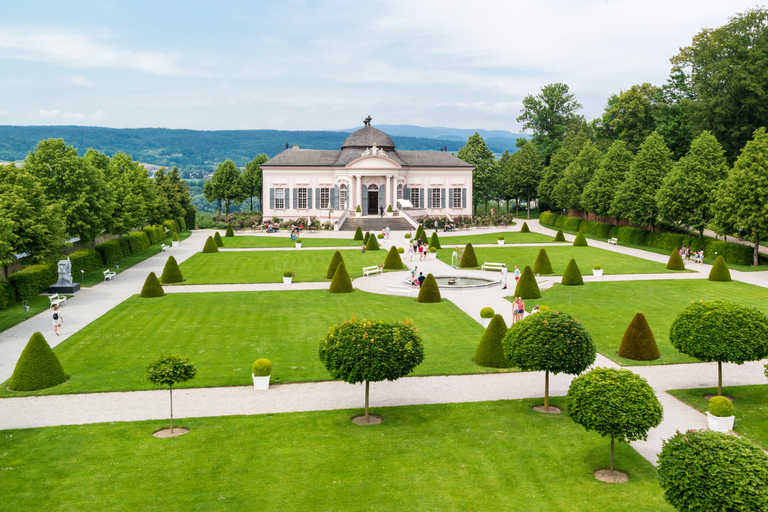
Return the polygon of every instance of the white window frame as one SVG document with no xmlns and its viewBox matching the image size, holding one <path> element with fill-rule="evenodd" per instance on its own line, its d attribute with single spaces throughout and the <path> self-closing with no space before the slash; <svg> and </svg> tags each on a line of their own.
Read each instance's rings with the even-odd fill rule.
<svg viewBox="0 0 768 512">
<path fill-rule="evenodd" d="M 297 188 L 297 202 L 296 209 L 307 209 L 308 205 L 307 200 L 307 194 L 308 188 Z"/>
<path fill-rule="evenodd" d="M 347 209 L 348 203 L 348 190 L 346 185 L 341 185 L 339 189 L 339 199 L 340 209 L 343 210 Z"/>
<path fill-rule="evenodd" d="M 275 209 L 285 209 L 285 188 L 275 188 Z"/>
<path fill-rule="evenodd" d="M 462 189 L 460 188 L 454 188 L 453 190 L 452 205 L 453 208 L 462 208 Z"/>
<path fill-rule="evenodd" d="M 398 184 L 397 187 L 397 199 L 403 199 L 403 191 L 404 187 L 403 184 Z"/>
<path fill-rule="evenodd" d="M 410 189 L 410 201 L 414 209 L 415 208 L 420 208 L 421 206 L 419 201 L 420 189 L 417 187 L 415 187 Z"/>
<path fill-rule="evenodd" d="M 441 188 L 433 188 L 432 191 L 432 208 L 437 209 L 441 208 L 442 190 Z"/>
<path fill-rule="evenodd" d="M 330 209 L 330 188 L 320 188 L 320 194 L 318 199 L 319 203 L 318 207 L 321 209 Z"/>
</svg>

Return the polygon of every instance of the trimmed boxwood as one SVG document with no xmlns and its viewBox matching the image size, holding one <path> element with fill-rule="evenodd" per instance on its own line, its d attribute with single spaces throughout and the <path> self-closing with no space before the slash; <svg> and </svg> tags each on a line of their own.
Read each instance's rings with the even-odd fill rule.
<svg viewBox="0 0 768 512">
<path fill-rule="evenodd" d="M 123 235 L 123 240 L 127 241 L 130 248 L 131 253 L 135 253 L 147 248 L 151 245 L 149 236 L 146 232 L 142 230 L 143 231 L 136 231 Z"/>
<path fill-rule="evenodd" d="M 368 241 L 369 240 L 371 235 L 369 231 L 368 233 L 366 230 L 364 237 L 364 240 L 363 240 L 366 245 Z"/>
<path fill-rule="evenodd" d="M 384 262 L 384 269 L 401 270 L 403 269 L 403 264 L 397 248 L 393 245 L 388 252 L 387 256 Z"/>
<path fill-rule="evenodd" d="M 669 270 L 674 270 L 678 271 L 685 270 L 684 262 L 680 254 L 678 249 L 672 249 L 668 262 L 665 268 Z"/>
<path fill-rule="evenodd" d="M 628 326 L 622 338 L 618 354 L 621 357 L 637 361 L 648 361 L 658 359 L 660 354 L 655 338 L 643 313 L 638 312 Z"/>
<path fill-rule="evenodd" d="M 554 239 L 554 242 L 566 242 L 562 229 L 558 229 L 558 230 Z"/>
<path fill-rule="evenodd" d="M 526 222 L 524 222 L 521 228 L 520 232 L 523 233 L 529 233 L 530 231 L 530 230 Z"/>
<path fill-rule="evenodd" d="M 485 319 L 486 318 L 493 318 L 495 313 L 493 309 L 490 307 L 483 307 L 480 312 L 480 317 Z"/>
<path fill-rule="evenodd" d="M 429 246 L 430 248 L 434 247 L 436 249 L 441 249 L 441 245 L 438 236 L 437 232 L 435 231 L 432 235 L 429 242 Z"/>
<path fill-rule="evenodd" d="M 572 258 L 567 265 L 563 275 L 561 283 L 566 286 L 576 286 L 584 284 L 582 275 L 579 268 L 576 263 L 574 258 Z"/>
<path fill-rule="evenodd" d="M 422 225 L 419 225 L 415 234 L 415 238 L 418 239 L 422 239 L 422 240 L 426 239 L 426 236 Z"/>
<path fill-rule="evenodd" d="M 360 240 L 360 241 L 364 240 L 364 238 L 361 226 L 357 226 L 355 233 L 353 237 L 353 240 Z"/>
<path fill-rule="evenodd" d="M 59 385 L 67 380 L 66 374 L 59 360 L 40 332 L 34 332 L 18 360 L 13 373 L 8 383 L 8 387 L 14 391 L 33 391 Z"/>
<path fill-rule="evenodd" d="M 541 298 L 541 293 L 537 282 L 533 272 L 530 266 L 526 266 L 523 271 L 516 285 L 514 295 L 516 297 L 520 297 L 524 299 L 536 299 Z"/>
<path fill-rule="evenodd" d="M 217 247 L 224 247 L 224 244 L 221 236 L 219 232 L 217 230 L 214 235 L 213 239 Z"/>
<path fill-rule="evenodd" d="M 124 257 L 130 254 L 125 252 L 120 240 L 116 239 L 112 239 L 101 243 L 95 246 L 96 251 L 100 254 L 101 259 L 105 265 L 110 265 Z M 126 246 L 128 245 L 126 241 Z"/>
<path fill-rule="evenodd" d="M 225 237 L 234 237 L 234 231 L 231 224 L 227 224 L 227 228 L 226 230 Z"/>
<path fill-rule="evenodd" d="M 156 244 L 167 238 L 167 236 L 163 226 L 155 225 L 150 226 L 144 226 L 143 230 L 149 238 L 151 246 L 152 245 Z"/>
<path fill-rule="evenodd" d="M 541 248 L 538 254 L 533 267 L 533 272 L 536 274 L 553 274 L 553 269 L 547 253 L 545 249 Z"/>
<path fill-rule="evenodd" d="M 16 302 L 16 294 L 14 289 L 11 283 L 7 281 L 0 281 L 0 309 L 4 309 L 13 306 Z"/>
<path fill-rule="evenodd" d="M 161 297 L 165 295 L 161 284 L 154 272 L 150 272 L 146 279 L 141 292 L 140 296 L 143 298 L 150 298 Z"/>
<path fill-rule="evenodd" d="M 336 250 L 333 255 L 326 273 L 326 279 L 333 279 L 335 273 L 339 264 L 339 263 L 343 262 L 343 258 L 340 251 Z"/>
<path fill-rule="evenodd" d="M 410 233 L 406 233 L 404 236 L 405 239 L 409 239 L 411 238 L 411 234 Z"/>
<path fill-rule="evenodd" d="M 165 265 L 162 273 L 160 279 L 160 283 L 165 284 L 178 283 L 183 281 L 183 277 L 179 267 L 174 257 L 175 256 L 170 255 Z"/>
<path fill-rule="evenodd" d="M 328 290 L 331 293 L 352 293 L 354 290 L 350 277 L 342 260 L 338 265 Z"/>
<path fill-rule="evenodd" d="M 57 268 L 55 264 L 51 262 L 47 262 L 43 264 L 29 266 L 10 275 L 8 279 L 14 288 L 17 301 L 28 300 L 44 291 L 47 287 L 54 284 L 57 280 Z"/>
<path fill-rule="evenodd" d="M 179 232 L 183 232 L 187 230 L 186 223 L 185 219 L 183 217 L 179 217 L 175 219 L 179 227 Z"/>
<path fill-rule="evenodd" d="M 508 329 L 503 317 L 499 314 L 494 314 L 479 343 L 473 360 L 475 364 L 486 367 L 497 368 L 509 368 L 512 366 L 505 356 L 502 345 L 502 340 L 506 334 Z"/>
<path fill-rule="evenodd" d="M 179 242 L 179 238 L 177 232 L 173 231 L 175 232 L 172 232 L 171 240 L 174 242 Z"/>
<path fill-rule="evenodd" d="M 270 376 L 272 372 L 272 364 L 270 360 L 263 358 L 256 360 L 252 365 L 252 375 L 259 377 Z"/>
<path fill-rule="evenodd" d="M 731 282 L 731 277 L 730 272 L 725 262 L 723 257 L 719 255 L 716 260 L 712 268 L 708 277 L 708 281 Z"/>
<path fill-rule="evenodd" d="M 418 294 L 417 302 L 424 303 L 436 303 L 442 300 L 439 288 L 433 275 L 429 273 L 422 284 Z"/>
<path fill-rule="evenodd" d="M 718 417 L 728 417 L 734 415 L 734 408 L 731 400 L 724 396 L 713 396 L 708 403 L 708 410 L 711 415 Z"/>
<path fill-rule="evenodd" d="M 202 251 L 202 253 L 215 253 L 219 252 L 218 247 L 214 240 L 213 236 L 209 236 L 206 242 Z"/>
<path fill-rule="evenodd" d="M 162 222 L 162 226 L 168 230 L 168 232 L 171 232 L 176 231 L 176 232 L 180 231 L 180 226 L 179 226 L 177 221 L 173 219 L 167 219 Z"/>
<path fill-rule="evenodd" d="M 72 266 L 72 272 L 73 278 L 80 275 L 81 270 L 88 272 L 99 269 L 103 264 L 103 262 L 99 252 L 94 249 L 83 249 L 70 254 L 69 256 Z"/>
<path fill-rule="evenodd" d="M 377 235 L 377 239 L 384 239 L 384 234 L 382 233 L 378 233 Z"/>
<path fill-rule="evenodd" d="M 472 268 L 478 266 L 476 255 L 473 247 L 471 243 L 468 243 L 465 248 L 461 257 L 459 266 L 462 268 Z"/>
<path fill-rule="evenodd" d="M 588 244 L 584 235 L 583 232 L 579 231 L 576 236 L 573 243 L 573 246 L 580 247 L 584 247 L 588 246 Z"/>
<path fill-rule="evenodd" d="M 366 250 L 368 251 L 379 250 L 380 246 L 375 236 L 369 236 L 367 241 L 366 242 Z"/>
<path fill-rule="evenodd" d="M 403 247 L 399 247 L 398 246 L 397 251 L 399 254 L 404 254 L 405 251 Z"/>
</svg>

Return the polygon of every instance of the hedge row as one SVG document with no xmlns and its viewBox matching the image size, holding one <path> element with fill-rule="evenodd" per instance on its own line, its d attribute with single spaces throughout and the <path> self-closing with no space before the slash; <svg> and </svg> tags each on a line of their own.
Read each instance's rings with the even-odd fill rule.
<svg viewBox="0 0 768 512">
<path fill-rule="evenodd" d="M 29 266 L 18 272 L 11 274 L 8 279 L 15 291 L 16 301 L 27 300 L 34 296 L 39 294 L 57 281 L 57 267 L 56 263 L 50 262 L 42 264 Z"/>
<path fill-rule="evenodd" d="M 644 229 L 615 225 L 593 221 L 588 221 L 551 212 L 542 212 L 539 219 L 541 224 L 573 231 L 581 231 L 590 236 L 603 239 L 616 238 L 623 243 L 647 246 L 668 251 L 679 249 L 683 246 L 691 246 L 692 253 L 703 248 L 705 257 L 713 259 L 718 255 L 722 255 L 726 262 L 731 264 L 748 265 L 753 264 L 753 248 L 744 245 L 707 238 L 701 239 L 694 235 L 665 232 L 650 232 Z"/>
</svg>

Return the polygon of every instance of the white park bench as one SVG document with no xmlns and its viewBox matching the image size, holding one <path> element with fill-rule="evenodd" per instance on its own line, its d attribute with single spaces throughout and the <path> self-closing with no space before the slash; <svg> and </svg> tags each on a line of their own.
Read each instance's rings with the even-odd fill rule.
<svg viewBox="0 0 768 512">
<path fill-rule="evenodd" d="M 50 304 L 49 308 L 50 308 L 56 305 L 61 306 L 66 304 L 66 300 L 67 300 L 66 296 L 57 294 L 54 294 L 49 296 Z"/>
<path fill-rule="evenodd" d="M 389 294 L 399 294 L 407 296 L 411 296 L 411 292 L 415 289 L 413 287 L 395 286 L 387 286 L 386 289 Z"/>
<path fill-rule="evenodd" d="M 169 249 L 171 247 L 163 243 L 161 246 L 163 252 L 167 252 Z"/>
<path fill-rule="evenodd" d="M 113 272 L 108 269 L 103 271 L 104 277 L 104 281 L 111 280 L 115 277 L 116 277 L 116 272 Z"/>
<path fill-rule="evenodd" d="M 371 266 L 367 267 L 363 267 L 363 275 L 366 276 L 371 275 L 369 274 L 381 273 L 383 272 L 383 268 L 378 266 Z"/>
<path fill-rule="evenodd" d="M 499 271 L 502 269 L 503 263 L 485 262 L 482 265 L 481 269 L 485 271 L 486 270 L 492 270 Z"/>
<path fill-rule="evenodd" d="M 615 238 L 610 238 L 608 241 L 609 244 L 617 245 L 618 243 L 618 239 L 614 237 Z"/>
</svg>

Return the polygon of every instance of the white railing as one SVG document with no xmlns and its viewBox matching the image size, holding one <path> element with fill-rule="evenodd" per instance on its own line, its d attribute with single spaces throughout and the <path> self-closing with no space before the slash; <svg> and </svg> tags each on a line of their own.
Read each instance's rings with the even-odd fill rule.
<svg viewBox="0 0 768 512">
<path fill-rule="evenodd" d="M 402 214 L 402 217 L 408 221 L 412 226 L 414 228 L 418 228 L 419 224 L 419 223 L 415 221 L 411 215 L 411 213 L 423 211 L 425 215 L 426 211 L 427 210 L 406 210 L 402 209 L 398 211 Z"/>
</svg>

